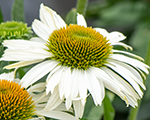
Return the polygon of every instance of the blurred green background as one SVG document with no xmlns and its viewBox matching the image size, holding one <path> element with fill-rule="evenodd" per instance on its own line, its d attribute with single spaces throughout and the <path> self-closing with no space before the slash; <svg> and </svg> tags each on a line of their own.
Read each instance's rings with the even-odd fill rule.
<svg viewBox="0 0 150 120">
<path fill-rule="evenodd" d="M 119 31 L 123 33 L 127 38 L 124 42 L 132 46 L 134 50 L 130 52 L 132 52 L 143 57 L 145 59 L 148 47 L 148 45 L 150 37 L 150 0 L 90 0 L 88 4 L 87 10 L 85 16 L 88 26 L 106 28 L 109 32 L 114 31 Z M 27 1 L 29 5 L 30 4 L 30 0 L 26 0 L 24 9 L 26 12 L 21 11 L 24 12 L 24 17 L 25 17 L 24 21 L 28 23 L 28 25 L 31 25 L 33 19 L 37 18 L 38 19 L 39 8 L 39 4 L 42 2 L 46 5 L 51 7 L 55 10 L 67 21 L 68 21 L 67 14 L 71 8 L 75 7 L 76 5 L 76 0 L 56 0 L 54 5 L 54 0 L 47 0 L 39 1 L 36 3 L 34 3 L 36 13 L 34 15 L 32 10 L 32 6 L 27 6 Z M 150 78 L 149 75 L 146 81 L 146 86 L 147 88 L 142 99 L 142 101 L 138 115 L 137 120 L 150 120 L 150 116 L 149 112 L 150 110 Z M 114 97 L 112 93 L 108 93 L 112 101 L 113 106 L 115 110 L 115 120 L 127 120 L 129 115 L 130 107 L 126 107 L 126 104 L 121 99 L 116 96 Z M 97 106 L 96 108 L 94 104 L 93 105 L 92 98 L 90 97 L 86 100 L 88 101 L 85 108 L 85 112 L 83 118 L 83 120 L 99 120 L 103 119 L 103 107 Z M 8 17 L 5 16 L 6 12 L 4 12 L 2 8 L 4 8 L 4 0 L 0 0 L 0 9 L 1 7 L 0 16 L 0 22 L 8 20 L 12 19 L 11 18 L 11 17 L 12 16 Z M 26 9 L 30 8 L 28 9 L 30 9 L 33 15 L 28 15 L 27 13 Z M 1 68 L 3 67 L 2 62 L 1 64 Z M 2 48 L 1 50 L 1 56 L 2 54 Z M 2 68 L 0 72 L 4 72 L 2 70 Z M 31 2 L 33 5 L 33 0 Z M 5 5 L 6 7 L 6 3 L 5 1 Z M 8 5 L 11 6 L 11 4 Z M 31 18 L 29 17 L 32 16 Z"/>
</svg>

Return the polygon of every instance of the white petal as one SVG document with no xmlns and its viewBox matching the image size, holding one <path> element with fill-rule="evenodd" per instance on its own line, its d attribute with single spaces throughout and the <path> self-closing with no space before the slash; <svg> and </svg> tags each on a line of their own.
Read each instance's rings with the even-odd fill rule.
<svg viewBox="0 0 150 120">
<path fill-rule="evenodd" d="M 22 86 L 26 88 L 27 87 L 37 81 L 51 71 L 58 63 L 58 62 L 52 60 L 48 60 L 46 61 L 45 61 L 35 66 L 27 72 L 21 80 Z"/>
<path fill-rule="evenodd" d="M 30 41 L 39 42 L 43 43 L 44 45 L 45 43 L 46 42 L 42 39 L 38 37 L 34 37 L 30 39 Z"/>
<path fill-rule="evenodd" d="M 17 39 L 19 40 L 4 40 L 3 43 L 4 46 L 9 48 L 10 49 L 21 49 L 36 48 L 46 48 L 45 43 L 43 43 L 35 41 L 21 40 Z"/>
<path fill-rule="evenodd" d="M 83 16 L 84 15 L 78 14 L 77 15 L 77 25 L 81 25 L 82 26 L 87 27 L 87 24 Z"/>
<path fill-rule="evenodd" d="M 45 92 L 43 93 L 44 92 L 36 94 L 35 94 L 28 90 L 28 91 L 34 102 L 33 104 L 35 104 L 36 108 L 34 109 L 40 109 L 40 110 L 44 109 L 45 105 L 45 102 L 47 102 L 49 97 L 48 95 L 47 97 Z M 42 104 L 41 105 L 41 103 L 42 103 Z"/>
<path fill-rule="evenodd" d="M 36 114 L 41 115 L 48 117 L 49 117 L 61 120 L 80 120 L 78 119 L 77 119 L 73 116 L 67 113 L 59 111 L 49 111 L 44 110 L 40 111 L 36 111 Z"/>
<path fill-rule="evenodd" d="M 40 18 L 43 23 L 49 26 L 49 30 L 50 28 L 52 32 L 54 30 L 57 28 L 53 17 L 54 11 L 51 9 L 43 5 L 43 2 L 40 6 Z"/>
<path fill-rule="evenodd" d="M 79 79 L 78 75 L 79 77 L 78 71 L 77 73 L 78 69 L 73 69 L 71 74 L 72 74 L 71 82 L 71 86 L 70 89 L 71 87 L 70 91 L 71 99 L 72 99 L 76 98 L 78 94 L 79 81 L 78 77 Z"/>
<path fill-rule="evenodd" d="M 109 43 L 112 43 L 121 41 L 125 39 L 126 38 L 122 33 L 118 32 L 112 32 L 107 35 L 107 39 L 109 40 Z"/>
<path fill-rule="evenodd" d="M 65 103 L 61 103 L 58 107 L 53 110 L 60 111 L 61 110 L 62 111 L 66 111 Z M 72 108 L 67 111 L 69 112 L 73 112 L 73 109 Z"/>
<path fill-rule="evenodd" d="M 133 50 L 132 47 L 121 42 L 114 42 L 116 43 L 112 43 L 110 44 L 114 46 L 115 45 L 119 45 L 124 47 L 124 48 L 128 50 L 128 48 L 131 50 Z"/>
<path fill-rule="evenodd" d="M 71 93 L 71 89 L 72 77 L 71 73 L 72 74 L 71 72 L 71 68 L 70 67 L 66 69 L 66 74 L 65 72 L 66 76 L 65 78 L 67 83 L 65 95 L 65 99 L 66 98 L 70 97 L 71 100 L 70 91 Z"/>
<path fill-rule="evenodd" d="M 52 110 L 56 108 L 58 106 L 63 102 L 63 99 L 60 99 L 59 94 L 58 85 L 54 90 L 52 95 L 50 97 L 46 105 L 45 110 Z"/>
<path fill-rule="evenodd" d="M 53 14 L 53 15 L 55 23 L 58 29 L 65 27 L 66 27 L 66 24 L 62 18 L 56 13 Z"/>
<path fill-rule="evenodd" d="M 149 73 L 147 69 L 149 68 L 149 66 L 135 59 L 131 58 L 128 57 L 123 55 L 117 54 L 112 54 L 111 58 L 115 59 L 116 60 L 124 62 L 130 64 L 130 65 L 136 67 L 134 68 L 138 68 L 145 72 L 147 75 Z"/>
<path fill-rule="evenodd" d="M 64 69 L 60 68 L 62 66 L 58 66 L 56 67 L 51 71 L 46 80 L 47 81 L 46 90 L 47 95 L 51 90 L 51 92 L 52 94 L 55 87 L 56 86 L 57 86 L 61 78 L 62 70 Z M 55 72 L 53 72 L 54 70 Z M 55 70 L 56 68 L 56 71 Z"/>
<path fill-rule="evenodd" d="M 107 37 L 108 33 L 109 34 L 105 29 L 99 28 L 94 28 L 95 30 L 105 37 Z"/>
<path fill-rule="evenodd" d="M 66 71 L 68 68 L 67 67 L 63 67 L 63 69 L 61 77 L 62 77 L 59 84 L 59 93 L 61 100 L 65 94 L 68 83 L 67 85 L 67 78 L 66 80 L 67 76 Z"/>
<path fill-rule="evenodd" d="M 139 56 L 125 51 L 117 50 L 113 50 L 113 52 L 116 52 L 126 54 L 136 58 L 143 61 L 145 60 L 143 58 Z"/>
<path fill-rule="evenodd" d="M 129 102 L 129 98 L 128 100 L 127 95 L 130 96 L 134 95 L 133 96 L 133 97 L 135 101 L 137 97 L 139 100 L 139 97 L 135 91 L 133 90 L 131 86 L 120 77 L 116 75 L 114 74 L 116 73 L 110 72 L 112 71 L 107 68 L 101 68 L 103 69 L 93 67 L 94 72 L 97 77 L 102 81 L 103 81 L 105 87 L 113 92 L 122 98 L 127 104 L 128 106 Z M 111 74 L 111 78 L 110 76 Z M 128 94 L 125 94 L 126 93 Z"/>
<path fill-rule="evenodd" d="M 5 44 L 3 45 L 9 48 L 5 50 L 3 55 L 1 59 L 0 60 L 17 61 L 31 61 L 37 59 L 44 59 L 48 57 L 52 56 L 52 53 L 49 52 L 44 49 L 48 49 L 47 48 L 43 43 L 39 42 L 32 41 L 22 40 L 5 40 L 3 44 Z"/>
<path fill-rule="evenodd" d="M 101 94 L 100 96 L 101 90 L 100 85 L 98 80 L 91 69 L 89 69 L 85 71 L 86 76 L 85 74 L 86 78 L 86 84 L 88 89 L 92 96 L 94 100 L 95 105 L 99 105 L 97 104 L 101 105 L 102 99 L 101 98 Z"/>
<path fill-rule="evenodd" d="M 116 64 L 123 68 L 120 69 L 124 69 L 124 73 L 125 72 L 134 79 L 137 83 L 141 85 L 141 88 L 142 86 L 144 90 L 145 88 L 145 87 L 143 83 L 143 80 L 140 74 L 133 68 L 127 64 L 117 61 L 114 61 L 114 59 L 112 65 L 114 62 L 116 66 Z M 111 61 L 112 61 L 112 60 L 111 59 Z"/>
<path fill-rule="evenodd" d="M 5 66 L 4 68 L 8 69 L 17 68 L 29 65 L 43 61 L 43 58 L 42 60 L 38 60 L 28 61 L 22 61 L 12 64 Z"/>
<path fill-rule="evenodd" d="M 66 27 L 66 24 L 62 18 L 54 11 L 48 7 L 46 6 L 42 7 L 44 5 L 41 4 L 41 8 L 42 10 L 40 11 L 43 11 L 43 14 L 40 14 L 41 17 L 43 22 L 47 24 L 49 27 L 53 29 L 53 30 L 63 28 L 61 27 Z"/>
<path fill-rule="evenodd" d="M 40 92 L 44 91 L 46 85 L 45 82 L 41 82 L 43 83 L 38 83 L 32 86 L 27 90 L 30 92 Z"/>
<path fill-rule="evenodd" d="M 10 72 L 8 73 L 4 73 L 0 74 L 0 80 L 4 80 L 13 81 L 15 76 L 15 73 L 14 72 Z"/>
<path fill-rule="evenodd" d="M 53 56 L 52 53 L 45 51 L 47 50 L 41 49 L 36 49 L 32 48 L 34 49 L 22 49 L 24 50 L 20 49 L 20 50 L 18 49 L 14 50 L 10 49 L 6 49 L 2 58 L 0 59 L 2 60 L 17 61 L 31 61 L 36 60 L 43 59 L 43 60 L 49 57 Z"/>
<path fill-rule="evenodd" d="M 76 119 L 77 118 L 82 118 L 84 111 L 84 107 L 86 106 L 83 106 L 80 100 L 76 101 L 73 101 L 73 105 L 75 112 Z"/>
<path fill-rule="evenodd" d="M 116 66 L 109 64 L 106 65 L 115 71 L 120 75 L 126 79 L 124 80 L 127 80 L 133 87 L 138 93 L 140 96 L 141 98 L 143 94 L 143 93 L 140 88 L 138 84 L 134 81 L 132 77 L 129 76 L 126 72 L 127 71 L 123 71 L 125 70 L 119 67 L 120 66 Z"/>
<path fill-rule="evenodd" d="M 32 24 L 32 27 L 35 33 L 41 38 L 46 41 L 47 41 L 50 35 L 53 31 L 54 30 L 52 30 L 46 25 L 40 21 L 36 19 L 35 19 Z"/>
<path fill-rule="evenodd" d="M 69 111 L 70 106 L 71 108 L 72 103 L 71 96 L 68 96 L 66 99 L 65 103 L 67 111 L 68 109 Z"/>
<path fill-rule="evenodd" d="M 140 99 L 138 95 L 135 91 L 132 86 L 121 77 L 110 69 L 105 67 L 106 68 L 102 68 L 102 70 L 106 72 L 106 73 L 112 78 L 108 80 L 111 82 L 114 82 L 119 85 L 119 87 L 123 90 L 121 91 L 125 91 L 125 92 L 129 94 L 127 95 L 133 96 L 138 99 Z M 106 75 L 106 74 L 101 72 L 105 77 Z"/>
</svg>

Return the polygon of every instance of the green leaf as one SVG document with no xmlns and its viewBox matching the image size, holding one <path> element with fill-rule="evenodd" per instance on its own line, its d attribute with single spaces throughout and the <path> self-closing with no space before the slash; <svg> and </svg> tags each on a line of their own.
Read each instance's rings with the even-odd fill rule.
<svg viewBox="0 0 150 120">
<path fill-rule="evenodd" d="M 84 112 L 83 118 L 86 118 L 89 114 L 91 110 L 91 109 L 93 106 L 94 105 L 93 100 L 91 96 L 90 96 L 88 97 L 87 98 L 87 99 Z"/>
<path fill-rule="evenodd" d="M 115 115 L 115 111 L 112 105 L 110 100 L 107 95 L 106 93 L 104 100 L 103 100 L 104 114 L 104 120 L 114 120 Z"/>
<path fill-rule="evenodd" d="M 72 8 L 68 13 L 66 16 L 66 22 L 68 25 L 71 24 L 76 24 L 76 20 L 77 12 L 76 8 Z"/>
<path fill-rule="evenodd" d="M 77 5 L 76 6 L 78 14 L 79 13 L 83 15 L 85 15 L 88 3 L 88 0 L 77 0 Z"/>
<path fill-rule="evenodd" d="M 93 106 L 91 109 L 91 110 L 88 115 L 87 118 L 89 120 L 93 120 L 91 119 L 95 120 L 99 120 L 103 118 L 102 117 L 104 113 L 103 106 Z"/>
<path fill-rule="evenodd" d="M 142 103 L 138 113 L 137 115 L 137 119 L 135 120 L 150 120 L 149 107 L 150 109 L 150 101 Z"/>
<path fill-rule="evenodd" d="M 24 9 L 24 0 L 15 0 L 13 4 L 12 11 L 12 15 L 11 13 L 12 17 L 11 15 L 12 20 L 16 21 L 20 21 L 25 22 L 25 18 Z"/>
<path fill-rule="evenodd" d="M 8 65 L 8 62 L 6 61 L 0 61 L 0 74 L 5 72 L 9 72 L 9 70 L 5 69 L 2 68 L 7 65 Z"/>
<path fill-rule="evenodd" d="M 1 6 L 0 8 L 0 23 L 3 22 L 3 16 L 1 10 Z"/>
<path fill-rule="evenodd" d="M 149 35 L 150 31 L 150 23 L 146 22 L 148 23 L 142 23 L 137 25 L 135 29 L 135 31 L 132 35 L 130 39 L 131 43 L 131 44 L 134 48 L 135 52 L 136 52 L 141 56 L 144 58 L 145 58 L 147 49 L 148 49 L 149 40 L 150 38 L 150 33 Z"/>
<path fill-rule="evenodd" d="M 120 26 L 125 28 L 130 27 L 131 27 L 137 23 L 141 17 L 143 10 L 144 8 L 145 10 L 145 4 L 142 2 L 123 1 L 121 1 L 111 6 L 109 6 L 105 9 L 102 9 L 97 12 L 98 18 L 100 19 L 96 19 L 95 22 L 96 25 L 103 27 L 105 26 L 110 28 L 116 27 L 114 28 L 119 27 L 120 27 Z M 91 13 L 93 12 L 92 10 Z M 104 4 L 106 4 L 105 2 Z M 88 12 L 90 12 L 89 10 Z"/>
</svg>

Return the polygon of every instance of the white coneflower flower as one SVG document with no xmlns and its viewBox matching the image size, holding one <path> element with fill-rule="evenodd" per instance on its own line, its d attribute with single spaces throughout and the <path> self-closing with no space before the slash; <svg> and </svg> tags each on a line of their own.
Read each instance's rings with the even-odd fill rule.
<svg viewBox="0 0 150 120">
<path fill-rule="evenodd" d="M 8 61 L 19 61 L 19 62 L 6 66 L 7 69 L 16 68 L 25 66 L 30 65 L 34 63 L 39 63 L 28 71 L 21 81 L 24 88 L 26 88 L 34 83 L 40 79 L 44 76 L 48 74 L 46 81 L 46 93 L 52 92 L 52 95 L 45 109 L 52 109 L 59 104 L 65 99 L 66 101 L 66 108 L 69 109 L 73 103 L 75 109 L 75 113 L 77 117 L 82 117 L 87 95 L 87 90 L 92 95 L 95 105 L 101 105 L 105 95 L 105 88 L 106 88 L 115 93 L 125 101 L 127 105 L 130 105 L 134 107 L 137 106 L 137 99 L 140 99 L 142 97 L 143 93 L 140 88 L 146 89 L 143 83 L 142 77 L 145 77 L 144 73 L 148 74 L 148 70 L 149 66 L 141 62 L 142 58 L 138 56 L 128 52 L 114 49 L 113 46 L 119 45 L 124 47 L 127 49 L 132 49 L 131 47 L 121 42 L 123 40 L 126 38 L 122 33 L 118 32 L 114 32 L 108 33 L 105 29 L 88 27 L 85 20 L 83 16 L 77 13 L 77 24 L 71 24 L 67 26 L 61 17 L 54 11 L 48 7 L 41 4 L 40 13 L 40 17 L 41 21 L 37 20 L 34 20 L 32 27 L 34 31 L 39 37 L 33 38 L 29 41 L 21 40 L 13 40 L 9 41 L 5 40 L 3 45 L 9 48 L 5 50 L 5 52 L 1 60 Z M 61 100 L 59 100 L 52 106 L 49 104 L 58 94 Z"/>
<path fill-rule="evenodd" d="M 72 116 L 62 111 L 65 110 L 63 106 L 62 105 L 57 108 L 57 109 L 50 111 L 43 110 L 45 106 L 48 99 L 48 97 L 43 95 L 45 94 L 41 93 L 45 88 L 45 84 L 43 83 L 39 83 L 32 86 L 27 90 L 26 90 L 19 85 L 19 81 L 21 80 L 15 79 L 14 78 L 14 73 L 12 72 L 9 73 L 6 73 L 0 74 L 0 119 L 3 120 L 33 120 L 40 119 L 45 120 L 44 116 L 47 117 L 55 118 L 61 120 L 75 120 L 75 117 Z M 34 91 L 35 92 L 37 93 L 35 95 Z M 41 96 L 44 96 L 42 98 L 41 97 Z M 37 94 L 38 91 L 39 94 Z"/>
</svg>

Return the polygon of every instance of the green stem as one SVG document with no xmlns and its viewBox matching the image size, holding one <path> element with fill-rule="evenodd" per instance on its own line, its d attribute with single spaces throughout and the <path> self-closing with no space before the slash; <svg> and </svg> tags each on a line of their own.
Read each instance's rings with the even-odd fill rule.
<svg viewBox="0 0 150 120">
<path fill-rule="evenodd" d="M 84 17 L 85 15 L 88 3 L 88 0 L 77 0 L 77 6 L 76 4 L 77 12 L 83 15 Z"/>
<path fill-rule="evenodd" d="M 138 102 L 138 107 L 134 108 L 131 108 L 128 120 L 136 120 L 137 118 L 138 113 L 141 103 L 141 101 Z M 147 53 L 145 59 L 145 63 L 150 66 L 150 39 L 149 42 Z M 145 85 L 145 80 L 143 82 Z"/>
<path fill-rule="evenodd" d="M 0 23 L 3 22 L 3 17 L 1 9 L 1 6 L 0 8 Z"/>
</svg>

